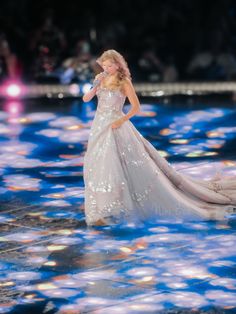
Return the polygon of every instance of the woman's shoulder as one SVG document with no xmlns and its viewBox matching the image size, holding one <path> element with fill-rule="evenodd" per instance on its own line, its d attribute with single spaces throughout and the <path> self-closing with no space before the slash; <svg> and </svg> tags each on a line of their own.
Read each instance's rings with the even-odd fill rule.
<svg viewBox="0 0 236 314">
<path fill-rule="evenodd" d="M 126 78 L 123 78 L 120 84 L 120 87 L 123 88 L 127 88 L 127 87 L 132 85 L 131 79 L 127 78 L 129 77 L 124 77 Z"/>
<path fill-rule="evenodd" d="M 131 87 L 132 89 L 133 85 L 131 79 L 127 77 L 125 77 L 122 81 L 121 88 L 124 94 L 126 94 L 128 90 L 130 90 Z"/>
<path fill-rule="evenodd" d="M 124 77 L 122 81 L 123 85 L 125 84 L 129 85 L 133 83 L 132 82 L 130 78 L 126 77 L 125 78 Z"/>
</svg>

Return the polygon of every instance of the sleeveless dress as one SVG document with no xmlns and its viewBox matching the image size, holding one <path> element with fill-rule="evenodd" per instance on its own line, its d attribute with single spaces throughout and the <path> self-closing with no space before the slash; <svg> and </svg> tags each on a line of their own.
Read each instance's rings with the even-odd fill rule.
<svg viewBox="0 0 236 314">
<path fill-rule="evenodd" d="M 144 138 L 135 127 L 130 120 L 126 121 L 119 128 L 113 129 L 110 124 L 124 115 L 122 110 L 126 96 L 120 91 L 100 87 L 97 91 L 98 103 L 97 108 L 90 132 L 87 149 L 84 159 L 85 207 L 85 216 L 87 225 L 93 225 L 97 220 L 102 219 L 109 224 L 127 222 L 167 220 L 198 220 L 225 219 L 228 213 L 232 213 L 236 207 L 236 178 L 227 179 L 223 178 L 216 178 L 209 181 L 194 179 L 175 170 L 158 152 L 153 145 Z"/>
</svg>

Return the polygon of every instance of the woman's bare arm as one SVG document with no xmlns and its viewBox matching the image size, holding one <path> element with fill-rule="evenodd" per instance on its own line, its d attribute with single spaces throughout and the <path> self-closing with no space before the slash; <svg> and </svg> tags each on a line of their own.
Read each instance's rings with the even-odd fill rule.
<svg viewBox="0 0 236 314">
<path fill-rule="evenodd" d="M 92 87 L 93 88 L 88 91 L 88 92 L 84 94 L 82 99 L 83 99 L 84 102 L 87 102 L 91 100 L 95 95 L 98 87 L 104 78 L 104 74 L 102 73 L 101 73 L 97 75 L 96 76 L 93 83 L 96 81 L 97 81 L 96 86 Z"/>
<path fill-rule="evenodd" d="M 128 98 L 131 105 L 131 110 L 130 108 L 129 112 L 119 119 L 113 122 L 111 126 L 113 127 L 111 128 L 117 128 L 121 126 L 124 122 L 128 120 L 133 116 L 135 115 L 140 111 L 141 107 L 140 103 L 134 88 L 132 82 L 128 79 L 127 78 L 123 86 L 123 92 L 127 97 Z"/>
<path fill-rule="evenodd" d="M 88 92 L 84 94 L 82 98 L 84 102 L 87 102 L 91 100 L 95 95 L 97 90 L 97 86 L 95 87 L 94 87 L 88 91 Z"/>
<path fill-rule="evenodd" d="M 131 105 L 131 110 L 123 117 L 121 118 L 124 120 L 128 120 L 133 116 L 135 115 L 140 111 L 141 107 L 140 103 L 134 88 L 132 82 L 128 79 L 127 79 L 123 86 L 123 90 L 129 101 Z"/>
</svg>

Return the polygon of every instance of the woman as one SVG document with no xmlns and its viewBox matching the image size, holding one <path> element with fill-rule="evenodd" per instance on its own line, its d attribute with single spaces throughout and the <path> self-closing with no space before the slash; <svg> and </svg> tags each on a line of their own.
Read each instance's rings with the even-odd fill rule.
<svg viewBox="0 0 236 314">
<path fill-rule="evenodd" d="M 88 225 L 101 225 L 119 222 L 162 219 L 183 219 L 193 220 L 222 219 L 227 212 L 232 212 L 236 205 L 236 179 L 229 180 L 217 179 L 206 181 L 193 179 L 176 171 L 138 131 L 129 120 L 133 116 L 140 111 L 140 104 L 131 81 L 130 73 L 127 64 L 122 56 L 116 50 L 106 50 L 96 62 L 103 68 L 104 72 L 96 76 L 93 88 L 82 97 L 85 102 L 90 101 L 96 94 L 98 98 L 97 110 L 92 125 L 86 153 L 84 159 L 85 205 L 86 221 Z M 122 110 L 126 96 L 131 104 L 131 110 L 125 115 Z"/>
</svg>

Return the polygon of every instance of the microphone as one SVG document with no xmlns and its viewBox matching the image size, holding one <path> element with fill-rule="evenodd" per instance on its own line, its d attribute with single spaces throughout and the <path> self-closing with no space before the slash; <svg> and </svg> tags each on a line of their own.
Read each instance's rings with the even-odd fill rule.
<svg viewBox="0 0 236 314">
<path fill-rule="evenodd" d="M 95 79 L 93 83 L 93 87 L 97 87 L 101 82 L 101 78 L 105 78 L 108 74 L 106 71 L 102 71 L 104 72 L 100 73 L 100 78 L 99 79 Z"/>
</svg>

